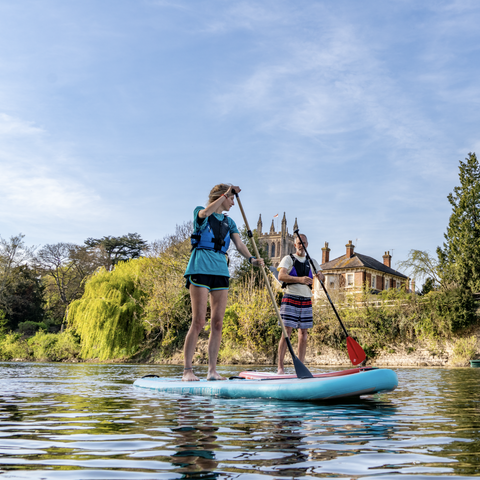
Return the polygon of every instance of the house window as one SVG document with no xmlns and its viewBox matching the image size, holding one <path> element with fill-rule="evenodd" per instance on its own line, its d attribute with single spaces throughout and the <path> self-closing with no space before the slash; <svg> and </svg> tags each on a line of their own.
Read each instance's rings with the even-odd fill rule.
<svg viewBox="0 0 480 480">
<path fill-rule="evenodd" d="M 335 288 L 335 279 L 334 275 L 326 275 L 326 285 L 330 288 Z"/>
<path fill-rule="evenodd" d="M 376 275 L 372 275 L 371 278 L 371 288 L 375 289 L 376 287 Z"/>
<path fill-rule="evenodd" d="M 385 278 L 385 284 L 384 289 L 387 290 L 389 289 L 389 279 Z"/>
<path fill-rule="evenodd" d="M 400 285 L 400 281 L 396 281 L 396 288 L 399 289 L 400 289 L 401 283 Z"/>
<path fill-rule="evenodd" d="M 347 285 L 347 287 L 350 287 L 354 286 L 354 274 L 352 273 L 346 275 Z"/>
</svg>

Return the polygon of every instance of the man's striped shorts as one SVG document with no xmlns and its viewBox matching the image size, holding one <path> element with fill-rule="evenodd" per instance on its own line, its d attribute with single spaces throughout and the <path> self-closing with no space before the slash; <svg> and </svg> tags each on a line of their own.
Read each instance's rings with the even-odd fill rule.
<svg viewBox="0 0 480 480">
<path fill-rule="evenodd" d="M 313 327 L 313 322 L 312 303 L 311 298 L 286 294 L 284 294 L 282 301 L 280 311 L 281 316 L 285 326 L 288 327 L 304 329 L 308 329 Z"/>
</svg>

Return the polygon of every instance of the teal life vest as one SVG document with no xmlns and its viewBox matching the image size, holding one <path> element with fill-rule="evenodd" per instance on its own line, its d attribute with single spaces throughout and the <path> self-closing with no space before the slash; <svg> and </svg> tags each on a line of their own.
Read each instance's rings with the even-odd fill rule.
<svg viewBox="0 0 480 480">
<path fill-rule="evenodd" d="M 207 217 L 208 225 L 200 233 L 194 232 L 191 236 L 192 251 L 195 249 L 207 249 L 217 251 L 226 254 L 230 243 L 230 228 L 227 216 L 225 214 L 223 220 L 218 220 L 213 214 Z"/>
</svg>

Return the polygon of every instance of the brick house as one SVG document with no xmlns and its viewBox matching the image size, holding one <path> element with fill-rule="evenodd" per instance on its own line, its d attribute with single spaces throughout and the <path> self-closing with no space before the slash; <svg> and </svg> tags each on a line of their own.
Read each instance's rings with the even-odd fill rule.
<svg viewBox="0 0 480 480">
<path fill-rule="evenodd" d="M 415 291 L 414 281 L 410 282 L 410 279 L 405 275 L 391 268 L 391 255 L 387 251 L 383 256 L 383 263 L 371 257 L 353 251 L 355 247 L 350 240 L 346 245 L 346 254 L 333 260 L 329 259 L 330 250 L 327 241 L 322 249 L 322 264 L 320 265 L 326 278 L 324 284 L 328 291 L 343 289 L 352 293 L 360 292 L 365 284 L 374 292 L 378 292 L 393 288 L 399 289 L 404 285 L 408 291 Z M 323 295 L 323 289 L 319 283 L 315 281 L 315 296 Z"/>
</svg>

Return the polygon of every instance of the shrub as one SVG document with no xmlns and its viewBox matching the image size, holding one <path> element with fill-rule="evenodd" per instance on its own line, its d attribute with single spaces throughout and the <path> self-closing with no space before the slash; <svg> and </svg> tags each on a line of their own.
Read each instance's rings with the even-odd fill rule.
<svg viewBox="0 0 480 480">
<path fill-rule="evenodd" d="M 27 341 L 35 360 L 44 361 L 58 361 L 71 360 L 77 357 L 80 352 L 80 345 L 78 337 L 75 336 L 71 330 L 59 334 L 47 333 L 43 331 L 38 332 Z"/>
<path fill-rule="evenodd" d="M 264 285 L 256 286 L 253 281 L 248 280 L 233 291 L 229 299 L 229 305 L 225 313 L 222 348 L 228 347 L 225 352 L 230 356 L 232 348 L 240 350 L 247 348 L 255 355 L 265 355 L 275 362 L 281 332 L 273 305 L 267 289 Z"/>
<path fill-rule="evenodd" d="M 43 322 L 26 321 L 18 324 L 18 328 L 19 332 L 25 335 L 30 336 L 32 335 L 39 330 L 42 330 L 47 331 L 48 329 L 47 324 Z"/>
<path fill-rule="evenodd" d="M 4 361 L 15 360 L 22 360 L 24 361 L 31 360 L 31 351 L 26 341 L 22 339 L 20 334 L 16 333 L 7 333 L 0 341 L 0 359 Z"/>
<path fill-rule="evenodd" d="M 453 350 L 453 354 L 452 358 L 451 363 L 456 366 L 468 366 L 469 360 L 474 358 L 476 354 L 477 348 L 477 340 L 476 336 L 471 336 L 458 339 L 455 343 Z"/>
</svg>

